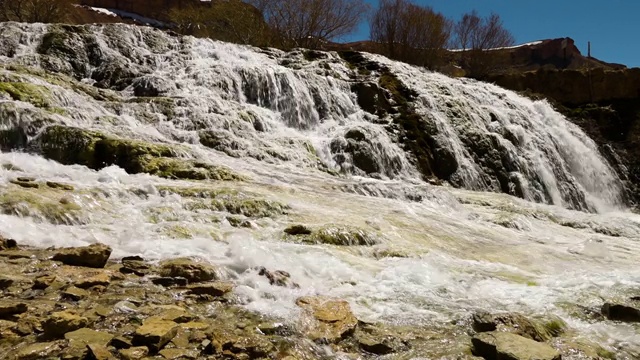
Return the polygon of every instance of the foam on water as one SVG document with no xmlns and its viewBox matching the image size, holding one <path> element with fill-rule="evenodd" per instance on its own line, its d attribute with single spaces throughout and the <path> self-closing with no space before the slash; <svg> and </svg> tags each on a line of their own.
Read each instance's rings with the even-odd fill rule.
<svg viewBox="0 0 640 360">
<path fill-rule="evenodd" d="M 435 121 L 439 144 L 454 153 L 458 166 L 452 180 L 471 190 L 497 190 L 464 142 L 472 133 L 495 139 L 516 165 L 511 174 L 522 185 L 524 200 L 501 194 L 432 186 L 422 182 L 408 155 L 398 145 L 396 136 L 385 128 L 389 119 L 380 119 L 362 110 L 350 89 L 349 68 L 336 54 L 328 53 L 323 66 L 304 60 L 303 54 L 257 49 L 192 38 L 176 39 L 147 28 L 87 26 L 106 58 L 137 68 L 147 67 L 144 81 L 157 81 L 175 103 L 170 117 L 157 103 L 127 102 L 134 88 L 112 93 L 115 102 L 99 101 L 84 93 L 53 85 L 37 76 L 0 69 L 0 77 L 9 74 L 52 90 L 51 106 L 65 109 L 64 113 L 42 115 L 46 111 L 22 102 L 0 98 L 1 127 L 21 126 L 36 136 L 42 119 L 131 138 L 181 144 L 187 156 L 227 166 L 250 177 L 250 182 L 204 183 L 252 194 L 291 205 L 291 215 L 257 220 L 254 228 L 234 228 L 225 220 L 226 212 L 204 214 L 182 206 L 190 199 L 157 191 L 160 186 L 194 186 L 190 182 L 129 174 L 114 166 L 97 171 L 81 166 L 64 166 L 33 154 L 0 153 L 0 163 L 14 163 L 20 170 L 0 168 L 0 191 L 9 189 L 8 181 L 20 175 L 72 184 L 76 189 L 74 199 L 89 219 L 78 225 L 54 225 L 37 218 L 0 214 L 2 234 L 30 246 L 76 246 L 99 242 L 113 246 L 115 258 L 136 254 L 152 261 L 179 256 L 198 256 L 225 269 L 224 275 L 240 284 L 236 290 L 247 308 L 288 319 L 297 313 L 295 298 L 315 293 L 348 299 L 359 319 L 414 324 L 428 324 L 460 320 L 476 309 L 522 311 L 528 314 L 558 314 L 589 337 L 625 346 L 629 353 L 640 351 L 637 328 L 605 322 L 591 324 L 571 316 L 564 303 L 593 305 L 634 288 L 640 280 L 640 217 L 622 210 L 603 212 L 621 205 L 619 181 L 588 138 L 544 102 L 534 102 L 497 87 L 468 80 L 455 80 L 372 55 L 365 56 L 390 68 L 396 76 L 419 94 L 415 111 Z M 293 244 L 282 239 L 282 229 L 293 223 L 320 225 L 334 223 L 361 227 L 380 235 L 381 243 L 371 247 L 342 247 Z M 39 25 L 2 24 L 0 31 L 20 35 L 14 56 L 0 56 L 0 62 L 40 66 L 36 48 L 47 27 Z M 384 171 L 370 178 L 356 168 L 349 154 L 336 152 L 354 129 L 368 137 L 375 162 Z M 300 287 L 295 289 L 273 286 L 254 269 L 260 267 L 287 271 Z M 213 151 L 199 144 L 199 130 L 218 131 L 230 145 Z M 581 201 L 604 213 L 592 214 L 565 209 Z M 166 233 L 172 226 L 189 230 L 192 238 L 182 239 Z M 349 176 L 332 176 L 318 168 L 346 171 Z M 378 257 L 377 252 L 406 254 L 406 257 Z M 161 208 L 165 211 L 151 222 L 150 214 Z M 218 224 L 206 219 L 213 214 L 223 219 Z M 453 116 L 448 101 L 459 112 Z"/>
</svg>

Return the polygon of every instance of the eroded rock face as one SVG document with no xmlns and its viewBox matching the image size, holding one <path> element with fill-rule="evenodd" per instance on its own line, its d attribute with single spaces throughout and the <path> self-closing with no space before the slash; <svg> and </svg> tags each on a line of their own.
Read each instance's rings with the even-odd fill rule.
<svg viewBox="0 0 640 360">
<path fill-rule="evenodd" d="M 103 268 L 107 262 L 111 253 L 112 249 L 108 246 L 101 244 L 93 244 L 88 246 L 75 248 L 61 249 L 53 256 L 53 260 L 62 262 L 67 265 L 88 267 L 97 268 Z"/>
</svg>

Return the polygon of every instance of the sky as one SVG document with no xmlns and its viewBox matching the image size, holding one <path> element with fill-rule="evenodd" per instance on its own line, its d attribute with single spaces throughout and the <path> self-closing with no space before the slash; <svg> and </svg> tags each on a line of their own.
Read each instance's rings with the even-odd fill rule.
<svg viewBox="0 0 640 360">
<path fill-rule="evenodd" d="M 588 42 L 591 41 L 591 55 L 603 61 L 622 64 L 631 67 L 640 67 L 640 0 L 538 0 L 534 1 L 524 0 L 414 0 L 417 4 L 430 6 L 435 10 L 456 21 L 466 12 L 476 9 L 481 16 L 489 15 L 492 11 L 500 15 L 506 28 L 512 32 L 518 44 L 545 39 L 569 37 L 574 39 L 576 45 L 583 55 L 587 55 Z M 362 24 L 357 32 L 344 40 L 349 41 L 369 39 L 369 24 Z M 373 6 L 377 6 L 377 0 L 365 0 Z"/>
</svg>

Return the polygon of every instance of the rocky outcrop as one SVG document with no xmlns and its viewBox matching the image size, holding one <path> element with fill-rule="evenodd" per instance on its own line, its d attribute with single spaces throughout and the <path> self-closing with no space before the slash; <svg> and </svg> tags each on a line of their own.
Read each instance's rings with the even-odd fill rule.
<svg viewBox="0 0 640 360">
<path fill-rule="evenodd" d="M 93 268 L 103 268 L 107 262 L 112 251 L 111 247 L 101 244 L 93 244 L 85 247 L 62 249 L 53 256 L 53 260 L 62 262 L 67 265 L 92 267 Z"/>
<path fill-rule="evenodd" d="M 478 334 L 472 339 L 473 345 L 473 353 L 488 360 L 560 360 L 562 355 L 548 345 L 544 344 L 511 333 L 495 331 L 497 332 L 491 332 Z"/>
</svg>

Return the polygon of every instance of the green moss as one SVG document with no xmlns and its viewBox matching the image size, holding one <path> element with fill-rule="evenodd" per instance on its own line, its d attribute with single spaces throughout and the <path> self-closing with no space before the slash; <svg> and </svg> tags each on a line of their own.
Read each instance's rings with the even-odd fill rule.
<svg viewBox="0 0 640 360">
<path fill-rule="evenodd" d="M 165 97 L 135 97 L 127 100 L 127 102 L 130 103 L 148 104 L 152 105 L 155 109 L 170 119 L 175 117 L 175 102 L 173 98 Z"/>
<path fill-rule="evenodd" d="M 47 98 L 50 94 L 49 90 L 46 87 L 22 82 L 0 82 L 0 93 L 6 93 L 14 100 L 19 101 L 28 102 L 37 107 L 44 108 L 48 108 L 50 104 Z"/>
<path fill-rule="evenodd" d="M 232 189 L 228 188 L 214 188 L 192 187 L 164 186 L 158 186 L 157 189 L 161 192 L 171 193 L 179 195 L 182 197 L 199 198 L 214 198 L 223 195 L 236 195 L 238 194 L 237 190 Z"/>
<path fill-rule="evenodd" d="M 211 210 L 224 211 L 237 215 L 242 215 L 247 217 L 256 218 L 273 217 L 279 215 L 286 214 L 289 207 L 278 202 L 261 199 L 248 199 L 233 197 L 231 198 L 221 198 L 212 200 L 211 205 Z"/>
<path fill-rule="evenodd" d="M 344 246 L 368 246 L 378 244 L 378 239 L 372 234 L 363 229 L 356 227 L 344 225 L 329 225 L 315 229 L 310 229 L 301 225 L 297 225 L 285 229 L 288 238 L 306 243 L 315 244 L 324 244 Z"/>
<path fill-rule="evenodd" d="M 29 216 L 44 220 L 56 224 L 81 224 L 85 222 L 81 207 L 73 202 L 62 199 L 58 200 L 56 198 L 63 192 L 49 191 L 44 191 L 32 189 L 25 189 L 17 186 L 6 188 L 0 195 L 0 208 L 3 214 L 22 216 Z"/>
<path fill-rule="evenodd" d="M 554 319 L 548 321 L 543 324 L 544 328 L 550 336 L 555 337 L 559 336 L 566 331 L 567 327 L 567 325 L 562 319 L 558 318 L 554 318 Z"/>
<path fill-rule="evenodd" d="M 176 239 L 189 239 L 193 238 L 193 234 L 192 233 L 189 229 L 184 226 L 178 225 L 172 225 L 165 227 L 162 229 L 162 233 L 167 236 Z"/>
<path fill-rule="evenodd" d="M 217 166 L 212 165 L 196 161 L 184 159 L 163 157 L 152 157 L 146 154 L 143 159 L 142 166 L 139 172 L 147 173 L 165 178 L 174 179 L 205 180 L 213 180 L 240 181 L 246 178 L 225 167 Z"/>
</svg>

